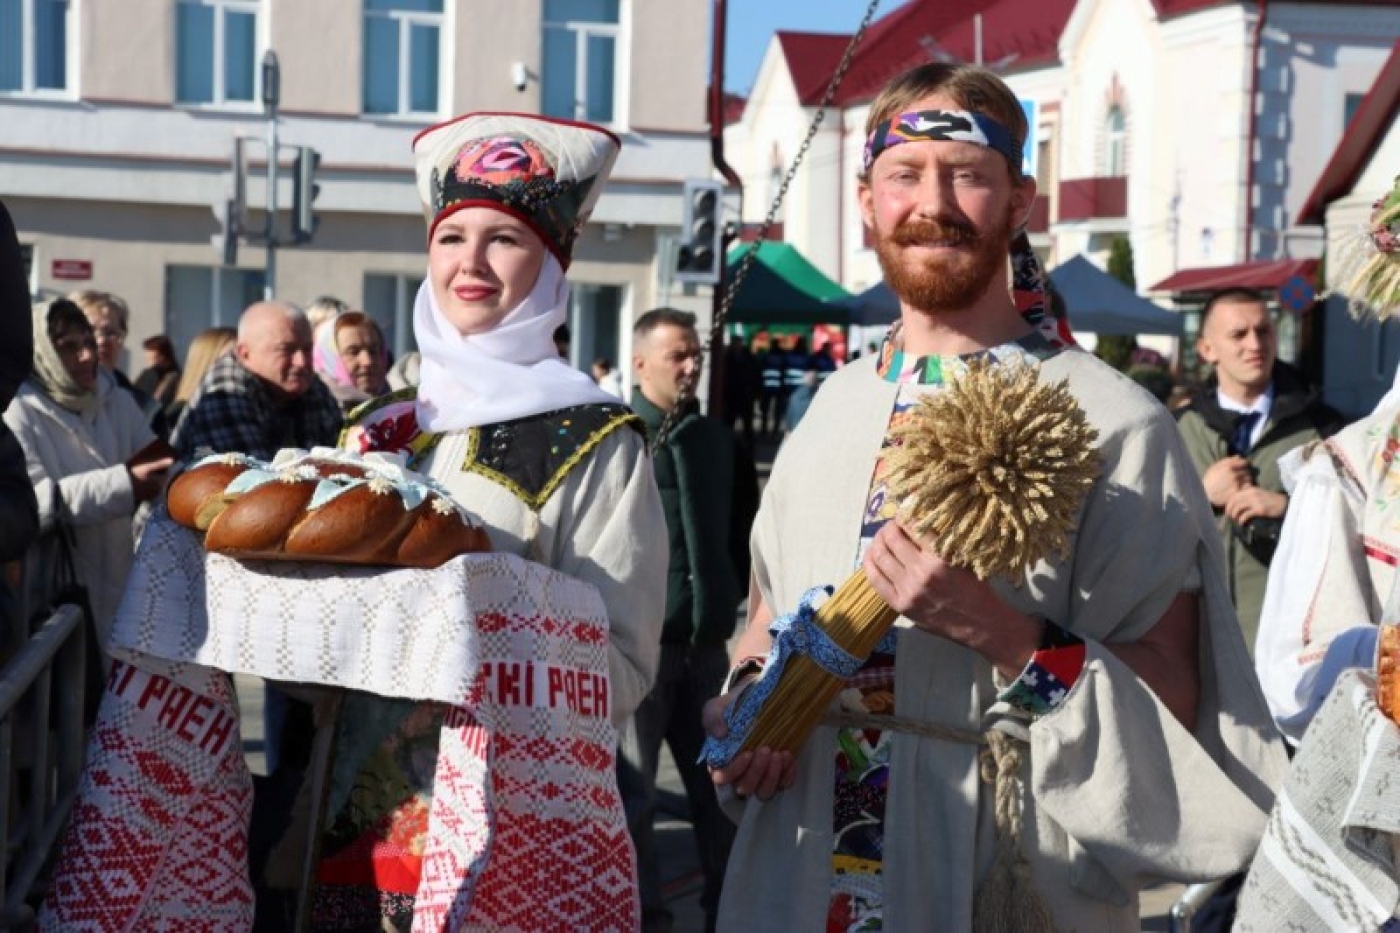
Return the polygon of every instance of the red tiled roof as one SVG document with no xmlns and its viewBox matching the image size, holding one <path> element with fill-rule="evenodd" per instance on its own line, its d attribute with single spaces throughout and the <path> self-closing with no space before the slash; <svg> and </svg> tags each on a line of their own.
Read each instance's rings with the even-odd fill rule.
<svg viewBox="0 0 1400 933">
<path fill-rule="evenodd" d="M 1229 4 L 1238 4 L 1241 0 L 1153 0 L 1159 19 L 1163 19 L 1183 15 L 1207 8 Z"/>
<path fill-rule="evenodd" d="M 1400 108 L 1400 42 L 1398 42 L 1370 89 L 1344 130 L 1340 141 L 1299 212 L 1297 222 L 1301 224 L 1323 224 L 1328 204 L 1351 190 L 1367 164 L 1370 157 L 1391 127 Z"/>
<path fill-rule="evenodd" d="M 850 40 L 850 35 L 785 31 L 778 31 L 776 35 L 798 94 L 799 100 L 804 106 L 813 106 L 820 102 Z"/>
<path fill-rule="evenodd" d="M 727 126 L 741 120 L 747 105 L 747 98 L 741 95 L 726 91 L 723 96 L 723 123 Z"/>
<path fill-rule="evenodd" d="M 1319 263 L 1317 259 L 1287 259 L 1285 260 L 1257 261 L 1234 265 L 1180 270 L 1150 288 L 1153 292 L 1207 292 L 1234 287 L 1273 290 L 1295 276 L 1300 276 L 1310 282 L 1314 282 Z"/>
<path fill-rule="evenodd" d="M 974 15 L 982 13 L 983 61 L 993 63 L 1005 60 L 1007 70 L 1019 70 L 1058 60 L 1058 41 L 1076 0 L 913 0 L 872 23 L 864 36 L 835 101 L 843 105 L 871 100 L 888 79 L 916 64 L 934 59 L 940 52 L 960 61 L 972 61 L 976 57 Z M 802 104 L 809 106 L 819 104 L 852 36 L 779 31 L 778 38 Z"/>
<path fill-rule="evenodd" d="M 1228 5 L 1242 5 L 1246 2 L 1253 8 L 1256 4 L 1251 0 L 1153 0 L 1153 4 L 1158 14 L 1159 19 L 1165 19 L 1195 12 L 1207 8 Z M 1306 0 L 1313 5 L 1354 6 L 1396 6 L 1396 0 Z"/>
</svg>

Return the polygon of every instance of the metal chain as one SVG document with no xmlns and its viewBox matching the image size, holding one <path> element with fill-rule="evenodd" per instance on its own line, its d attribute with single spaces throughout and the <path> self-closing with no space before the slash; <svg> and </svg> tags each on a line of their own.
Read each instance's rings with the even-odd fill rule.
<svg viewBox="0 0 1400 933">
<path fill-rule="evenodd" d="M 753 248 L 747 250 L 727 285 L 719 311 L 712 323 L 712 331 L 724 327 L 739 290 L 756 259 L 759 251 L 758 245 L 765 240 L 776 219 L 785 197 L 851 65 L 854 55 L 875 15 L 881 0 L 870 0 L 866 12 L 846 48 L 821 101 L 811 124 L 756 234 Z M 652 441 L 651 448 L 654 453 L 664 442 L 679 414 L 681 405 L 677 405 L 666 414 Z M 699 377 L 698 371 L 681 386 L 681 398 L 689 398 Z M 725 258 L 719 255 L 715 260 L 722 264 Z M 844 140 L 838 140 L 838 146 L 844 145 Z"/>
</svg>

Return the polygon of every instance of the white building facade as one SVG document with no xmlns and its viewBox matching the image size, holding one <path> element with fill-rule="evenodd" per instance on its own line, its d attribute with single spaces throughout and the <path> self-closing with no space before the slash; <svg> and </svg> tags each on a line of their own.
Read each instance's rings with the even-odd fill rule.
<svg viewBox="0 0 1400 933">
<path fill-rule="evenodd" d="M 976 14 L 939 22 L 935 0 L 915 0 L 887 15 L 891 30 L 872 29 L 868 56 L 900 65 L 862 68 L 860 48 L 850 74 L 859 86 L 828 113 L 785 206 L 783 236 L 847 289 L 858 292 L 880 281 L 880 271 L 858 215 L 856 181 L 868 104 L 883 79 L 929 58 L 985 61 L 997 68 L 1034 114 L 1029 150 L 1042 197 L 1030 219 L 1031 240 L 1050 268 L 1082 252 L 1102 268 L 1115 239 L 1125 236 L 1132 247 L 1137 282 L 1142 291 L 1184 269 L 1322 255 L 1323 241 L 1317 228 L 1298 224 L 1298 209 L 1400 35 L 1400 4 L 1392 0 L 1365 2 L 1225 2 L 1221 0 L 987 0 Z M 813 117 L 820 94 L 806 62 L 821 57 L 832 66 L 842 50 L 827 37 L 785 32 L 771 41 L 742 118 L 726 129 L 729 156 L 745 183 L 745 222 L 761 221 L 774 190 L 769 178 L 787 166 Z M 902 59 L 888 35 L 899 30 L 908 33 Z"/>
<path fill-rule="evenodd" d="M 683 180 L 711 173 L 707 117 L 709 4 L 703 0 L 114 0 L 12 0 L 0 9 L 0 189 L 30 260 L 36 294 L 95 287 L 124 296 L 134 311 L 127 351 L 138 356 L 142 337 L 168 333 L 181 353 L 192 336 L 208 326 L 233 324 L 244 306 L 263 295 L 266 265 L 262 246 L 242 244 L 233 266 L 222 262 L 220 213 L 231 192 L 234 138 L 248 138 L 247 226 L 257 233 L 265 228 L 267 127 L 262 62 L 269 49 L 278 59 L 279 225 L 285 237 L 292 198 L 292 146 L 319 151 L 317 229 L 311 243 L 276 251 L 275 296 L 300 305 L 333 294 L 379 319 L 395 353 L 412 349 L 411 307 L 426 268 L 426 232 L 412 174 L 411 140 L 427 125 L 473 110 L 519 110 L 604 123 L 624 140 L 616 172 L 577 248 L 573 268 L 572 357 L 583 366 L 599 354 L 620 362 L 630 355 L 630 321 L 667 295 L 669 251 L 681 223 Z"/>
</svg>

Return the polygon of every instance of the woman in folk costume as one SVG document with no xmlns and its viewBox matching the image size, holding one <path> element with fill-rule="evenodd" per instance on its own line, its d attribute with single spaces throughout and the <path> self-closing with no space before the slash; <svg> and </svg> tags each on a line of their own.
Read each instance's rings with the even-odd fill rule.
<svg viewBox="0 0 1400 933">
<path fill-rule="evenodd" d="M 1377 682 L 1388 661 L 1378 657 L 1382 627 L 1400 623 L 1400 520 L 1395 499 L 1400 483 L 1395 454 L 1400 447 L 1400 374 L 1370 414 L 1326 440 L 1295 450 L 1279 462 L 1290 501 L 1266 587 L 1254 662 L 1275 722 L 1297 750 L 1241 896 L 1236 929 L 1395 929 L 1400 915 L 1400 818 L 1393 776 L 1400 753 L 1400 730 L 1377 701 Z M 1400 311 L 1400 176 L 1391 191 L 1374 204 L 1370 223 L 1329 255 L 1329 277 L 1356 317 L 1386 323 Z"/>
<path fill-rule="evenodd" d="M 617 156 L 619 140 L 597 127 L 516 114 L 473 114 L 430 128 L 415 139 L 417 182 L 429 224 L 428 276 L 417 295 L 413 326 L 422 357 L 422 384 L 380 399 L 348 429 L 344 443 L 353 449 L 407 451 L 411 466 L 440 482 L 485 525 L 494 550 L 520 555 L 594 586 L 607 610 L 609 690 L 573 697 L 604 715 L 590 742 L 580 735 L 566 760 L 500 744 L 490 765 L 488 799 L 497 809 L 528 797 L 534 810 L 492 840 L 486 872 L 444 928 L 629 929 L 639 924 L 634 861 L 612 774 L 615 732 L 648 692 L 657 660 L 667 555 L 664 517 L 638 418 L 556 354 L 551 334 L 566 318 L 571 252 Z M 341 710 L 313 906 L 314 929 L 425 929 L 414 902 L 445 883 L 421 857 L 430 835 L 458 830 L 440 823 L 431 800 L 445 779 L 439 764 L 440 707 L 354 695 Z M 570 769 L 606 770 L 599 799 L 568 805 L 592 808 L 598 819 L 583 827 L 552 818 L 564 806 L 545 791 L 567 785 Z M 535 865 L 535 882 L 491 872 L 498 855 Z M 519 691 L 543 693 L 525 673 Z M 481 815 L 466 808 L 453 815 L 469 823 Z"/>
</svg>

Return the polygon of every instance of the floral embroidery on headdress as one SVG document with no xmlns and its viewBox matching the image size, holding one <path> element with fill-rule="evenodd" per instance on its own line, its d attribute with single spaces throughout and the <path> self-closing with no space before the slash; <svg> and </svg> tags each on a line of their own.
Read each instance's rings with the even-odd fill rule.
<svg viewBox="0 0 1400 933">
<path fill-rule="evenodd" d="M 463 147 L 454 163 L 452 170 L 457 179 L 462 180 L 470 177 L 487 184 L 502 185 L 512 182 L 528 181 L 538 178 L 553 178 L 556 173 L 537 145 L 531 140 L 506 137 L 497 137 L 474 141 Z"/>
</svg>

